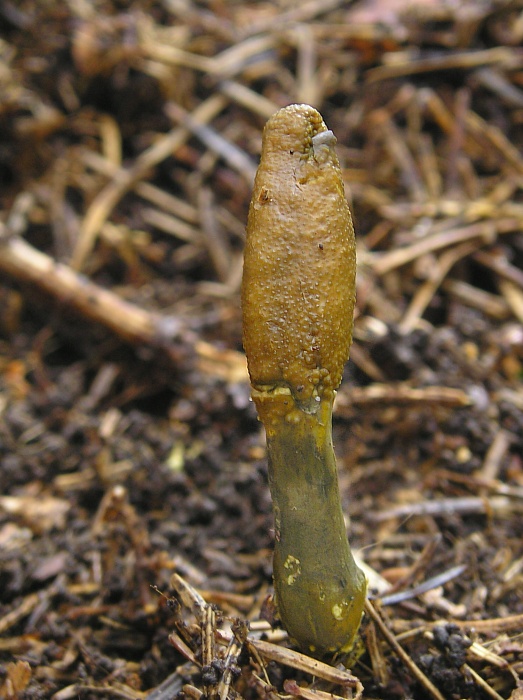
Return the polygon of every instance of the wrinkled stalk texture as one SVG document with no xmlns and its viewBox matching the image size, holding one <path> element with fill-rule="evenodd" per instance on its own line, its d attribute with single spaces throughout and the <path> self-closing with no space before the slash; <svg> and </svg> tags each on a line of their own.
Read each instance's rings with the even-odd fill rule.
<svg viewBox="0 0 523 700">
<path fill-rule="evenodd" d="M 308 416 L 299 427 L 283 423 L 281 430 L 268 438 L 269 480 L 275 516 L 275 546 L 273 562 L 274 585 L 279 613 L 290 635 L 307 651 L 322 656 L 331 653 L 348 651 L 352 645 L 354 636 L 360 625 L 366 586 L 365 578 L 355 563 L 349 547 L 340 500 L 337 471 L 331 437 L 331 405 L 327 400 L 315 416 Z"/>
</svg>

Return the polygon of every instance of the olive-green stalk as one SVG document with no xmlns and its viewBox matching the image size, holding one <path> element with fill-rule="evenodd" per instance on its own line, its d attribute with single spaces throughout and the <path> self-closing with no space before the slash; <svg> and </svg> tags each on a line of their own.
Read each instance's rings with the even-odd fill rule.
<svg viewBox="0 0 523 700">
<path fill-rule="evenodd" d="M 284 626 L 302 649 L 318 656 L 347 652 L 352 646 L 362 618 L 367 584 L 350 551 L 340 501 L 336 464 L 332 443 L 332 406 L 351 344 L 355 295 L 355 242 L 350 212 L 344 196 L 343 182 L 334 147 L 336 141 L 317 111 L 306 105 L 292 105 L 274 114 L 265 127 L 260 161 L 249 212 L 242 290 L 244 341 L 252 387 L 252 396 L 266 431 L 269 462 L 269 483 L 273 501 L 275 522 L 274 580 L 277 608 Z"/>
</svg>

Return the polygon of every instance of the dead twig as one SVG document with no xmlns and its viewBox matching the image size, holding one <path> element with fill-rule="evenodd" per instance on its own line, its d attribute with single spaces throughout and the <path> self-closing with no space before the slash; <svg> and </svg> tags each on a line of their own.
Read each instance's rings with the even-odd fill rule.
<svg viewBox="0 0 523 700">
<path fill-rule="evenodd" d="M 489 696 L 495 700 L 504 700 L 502 696 L 498 693 L 468 664 L 463 664 L 462 670 L 470 675 L 476 684 L 482 690 Z"/>
<path fill-rule="evenodd" d="M 367 600 L 365 608 L 366 612 L 376 625 L 378 629 L 389 645 L 416 679 L 432 697 L 438 700 L 446 700 L 440 692 L 421 670 L 398 642 L 381 617 L 371 602 Z"/>
<path fill-rule="evenodd" d="M 37 250 L 21 239 L 16 238 L 0 242 L 0 269 L 15 279 L 30 283 L 43 290 L 59 302 L 75 309 L 88 318 L 105 326 L 124 339 L 134 344 L 144 344 L 156 348 L 166 350 L 173 360 L 176 356 L 173 341 L 182 331 L 182 325 L 176 317 L 161 316 L 143 309 L 122 299 L 114 293 L 97 285 L 64 264 L 57 262 L 47 255 Z"/>
<path fill-rule="evenodd" d="M 116 205 L 126 192 L 147 175 L 149 171 L 175 152 L 186 141 L 190 134 L 190 130 L 185 127 L 180 126 L 163 136 L 138 157 L 134 165 L 125 171 L 119 171 L 118 176 L 107 185 L 96 197 L 91 204 L 85 216 L 71 262 L 73 269 L 81 269 L 95 242 L 98 233 Z M 214 94 L 196 108 L 192 114 L 193 123 L 203 124 L 211 120 L 225 107 L 226 100 L 222 95 Z"/>
<path fill-rule="evenodd" d="M 412 53 L 406 52 L 401 56 L 396 55 L 393 63 L 380 66 L 367 72 L 367 81 L 373 82 L 410 75 L 443 70 L 469 70 L 476 67 L 492 65 L 500 65 L 507 69 L 513 69 L 521 66 L 523 60 L 520 54 L 515 54 L 509 47 L 494 47 L 496 48 L 475 51 L 457 52 L 446 52 L 434 57 L 419 58 Z"/>
<path fill-rule="evenodd" d="M 394 269 L 402 266 L 414 260 L 423 255 L 476 238 L 482 239 L 487 243 L 492 243 L 497 235 L 510 233 L 520 230 L 522 222 L 520 218 L 507 217 L 502 219 L 483 221 L 466 226 L 458 227 L 437 234 L 429 235 L 420 240 L 401 248 L 395 249 L 381 255 L 368 253 L 368 261 L 377 275 L 382 275 Z"/>
<path fill-rule="evenodd" d="M 411 516 L 442 516 L 454 514 L 466 515 L 471 514 L 491 514 L 498 517 L 519 508 L 516 504 L 512 504 L 509 498 L 504 496 L 500 496 L 487 499 L 476 497 L 446 498 L 402 505 L 378 512 L 369 516 L 374 522 L 380 522 L 392 518 L 403 518 Z"/>
<path fill-rule="evenodd" d="M 406 334 L 413 330 L 433 298 L 438 288 L 455 264 L 461 259 L 466 257 L 478 247 L 474 244 L 464 243 L 444 252 L 432 269 L 428 279 L 419 287 L 412 300 L 403 318 L 398 325 L 401 332 Z"/>
<path fill-rule="evenodd" d="M 464 565 L 459 565 L 426 580 L 410 589 L 389 593 L 379 597 L 379 601 L 381 605 L 394 605 L 411 599 L 439 587 L 463 574 L 466 569 Z"/>
<path fill-rule="evenodd" d="M 309 688 L 298 685 L 297 681 L 290 679 L 284 681 L 283 687 L 285 691 L 294 697 L 299 697 L 305 700 L 345 700 L 345 697 L 331 692 L 328 692 L 313 688 Z M 355 694 L 350 696 L 352 700 L 360 700 L 363 692 L 363 686 L 361 685 L 355 688 Z"/>
<path fill-rule="evenodd" d="M 444 292 L 452 297 L 473 308 L 480 309 L 489 316 L 496 319 L 505 320 L 511 315 L 511 311 L 510 307 L 504 298 L 493 294 L 460 280 L 450 279 L 446 279 L 442 285 Z"/>
<path fill-rule="evenodd" d="M 346 670 L 336 668 L 299 652 L 265 641 L 248 638 L 247 645 L 251 650 L 254 649 L 262 657 L 302 671 L 322 679 L 342 686 L 357 687 L 359 683 L 359 679 Z"/>
<path fill-rule="evenodd" d="M 266 120 L 278 109 L 278 105 L 270 100 L 244 85 L 233 80 L 222 80 L 218 86 L 221 92 L 234 102 L 242 106 Z"/>
<path fill-rule="evenodd" d="M 220 156 L 245 179 L 247 185 L 251 186 L 254 180 L 254 176 L 256 172 L 256 165 L 248 155 L 236 145 L 229 141 L 207 125 L 200 122 L 178 104 L 171 102 L 166 107 L 166 111 L 169 117 L 186 128 L 214 153 Z"/>
<path fill-rule="evenodd" d="M 519 614 L 500 618 L 493 618 L 478 620 L 473 620 L 467 619 L 463 620 L 455 619 L 449 620 L 461 629 L 481 634 L 491 635 L 496 634 L 509 634 L 513 632 L 519 633 L 523 624 L 523 614 Z M 399 629 L 408 627 L 407 631 L 402 631 L 400 635 L 402 640 L 418 635 L 423 634 L 427 631 L 442 624 L 441 620 L 423 624 L 412 629 L 412 621 L 395 621 L 394 627 Z"/>
<path fill-rule="evenodd" d="M 342 388 L 338 395 L 336 405 L 337 415 L 343 416 L 344 409 L 353 406 L 361 406 L 377 404 L 400 405 L 424 405 L 439 405 L 447 407 L 463 407 L 469 405 L 473 402 L 464 390 L 448 387 L 431 386 L 419 388 L 413 388 L 406 384 L 384 384 L 376 383 L 366 387 L 353 387 L 349 389 Z"/>
</svg>

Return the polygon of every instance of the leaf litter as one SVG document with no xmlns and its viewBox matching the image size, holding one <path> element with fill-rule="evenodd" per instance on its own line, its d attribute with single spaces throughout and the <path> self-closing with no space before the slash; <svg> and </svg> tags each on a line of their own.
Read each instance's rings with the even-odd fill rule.
<svg viewBox="0 0 523 700">
<path fill-rule="evenodd" d="M 203 3 L 178 0 L 49 4 L 3 2 L 0 47 L 0 210 L 0 697 L 25 699 L 218 697 L 513 698 L 521 696 L 523 608 L 523 285 L 522 28 L 520 3 L 345 2 Z M 338 398 L 334 426 L 344 508 L 372 590 L 357 654 L 322 664 L 293 650 L 270 602 L 272 529 L 263 437 L 251 403 L 242 348 L 239 302 L 244 226 L 264 121 L 280 106 L 301 101 L 314 103 L 334 133 L 358 236 L 358 294 L 355 341 Z"/>
</svg>

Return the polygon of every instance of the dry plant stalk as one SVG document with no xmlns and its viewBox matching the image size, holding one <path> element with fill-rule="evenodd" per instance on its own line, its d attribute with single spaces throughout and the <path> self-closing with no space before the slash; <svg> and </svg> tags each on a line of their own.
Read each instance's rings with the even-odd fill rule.
<svg viewBox="0 0 523 700">
<path fill-rule="evenodd" d="M 366 593 L 366 581 L 350 552 L 340 500 L 336 465 L 332 442 L 332 407 L 352 338 L 356 266 L 354 232 L 350 212 L 345 198 L 341 172 L 334 148 L 336 140 L 316 110 L 307 105 L 292 105 L 277 112 L 265 126 L 261 156 L 249 212 L 242 292 L 244 339 L 254 402 L 266 430 L 269 462 L 269 480 L 275 515 L 274 581 L 277 606 L 283 624 L 302 649 L 319 657 L 350 650 L 360 624 Z"/>
</svg>

